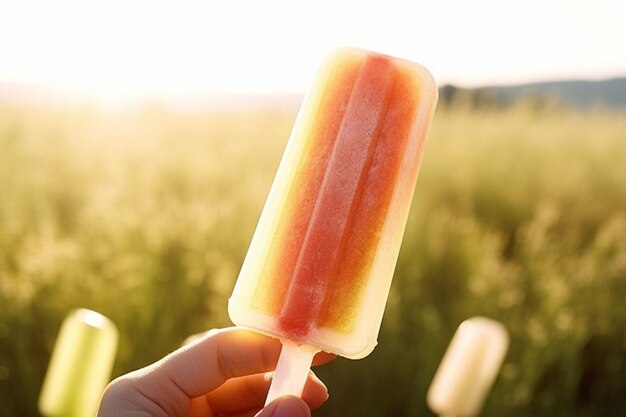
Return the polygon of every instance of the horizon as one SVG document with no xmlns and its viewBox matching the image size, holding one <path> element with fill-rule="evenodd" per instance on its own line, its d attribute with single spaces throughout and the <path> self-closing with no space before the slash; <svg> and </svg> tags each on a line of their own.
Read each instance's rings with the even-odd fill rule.
<svg viewBox="0 0 626 417">
<path fill-rule="evenodd" d="M 299 105 L 306 92 L 215 92 L 209 91 L 159 93 L 155 92 L 133 96 L 117 97 L 103 97 L 89 90 L 83 91 L 66 86 L 20 81 L 14 82 L 0 81 L 0 103 L 54 104 L 58 103 L 76 105 L 94 105 L 103 109 L 118 110 L 125 110 L 139 108 L 145 105 L 157 104 L 172 109 L 192 111 L 201 111 L 218 108 L 227 109 L 240 109 L 249 106 L 269 105 L 274 108 L 290 109 Z M 525 82 L 518 82 L 469 86 L 448 83 L 438 85 L 439 89 L 451 87 L 456 89 L 468 91 L 486 89 L 533 87 L 552 84 L 583 83 L 598 83 L 626 80 L 626 74 L 616 76 L 600 78 L 547 79 Z"/>
</svg>

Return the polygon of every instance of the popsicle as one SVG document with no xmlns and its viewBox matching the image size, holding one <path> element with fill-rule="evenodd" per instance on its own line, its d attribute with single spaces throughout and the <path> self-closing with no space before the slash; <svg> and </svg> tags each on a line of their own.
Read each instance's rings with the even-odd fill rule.
<svg viewBox="0 0 626 417">
<path fill-rule="evenodd" d="M 345 48 L 336 51 L 323 63 L 298 115 L 229 303 L 229 314 L 234 323 L 281 339 L 283 348 L 267 401 L 284 394 L 300 395 L 313 355 L 321 350 L 354 359 L 365 357 L 374 349 L 407 219 L 427 136 L 437 101 L 437 89 L 433 78 L 424 67 L 407 61 L 359 49 Z"/>
<path fill-rule="evenodd" d="M 70 313 L 63 322 L 55 344 L 39 398 L 39 410 L 44 417 L 92 417 L 96 415 L 101 396 L 106 385 L 109 381 L 117 348 L 118 332 L 114 324 L 108 319 L 97 312 L 85 309 L 79 309 Z"/>
<path fill-rule="evenodd" d="M 482 317 L 474 317 L 463 322 L 453 337 L 451 342 L 437 371 L 427 394 L 427 402 L 432 411 L 442 416 L 451 417 L 472 417 L 478 414 L 496 378 L 507 351 L 509 342 L 508 335 L 505 327 L 497 321 Z"/>
</svg>

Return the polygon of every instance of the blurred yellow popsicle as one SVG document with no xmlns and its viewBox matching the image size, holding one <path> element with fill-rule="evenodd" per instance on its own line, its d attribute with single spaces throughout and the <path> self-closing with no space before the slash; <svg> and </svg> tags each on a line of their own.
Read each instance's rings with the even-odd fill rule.
<svg viewBox="0 0 626 417">
<path fill-rule="evenodd" d="M 110 378 L 118 342 L 118 331 L 111 321 L 97 312 L 85 309 L 78 309 L 69 314 L 62 325 L 54 347 L 39 399 L 39 410 L 44 417 L 92 417 L 96 415 L 101 395 Z"/>
</svg>

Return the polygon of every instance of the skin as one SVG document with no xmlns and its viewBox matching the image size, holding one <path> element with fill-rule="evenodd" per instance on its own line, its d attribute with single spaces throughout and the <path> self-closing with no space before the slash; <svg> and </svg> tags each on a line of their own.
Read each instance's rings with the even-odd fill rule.
<svg viewBox="0 0 626 417">
<path fill-rule="evenodd" d="M 311 410 L 323 404 L 328 397 L 328 391 L 322 382 L 311 372 L 301 398 L 287 396 L 279 398 L 263 409 L 263 405 L 271 380 L 271 371 L 275 368 L 282 344 L 277 340 L 235 327 L 211 331 L 149 366 L 119 377 L 108 385 L 101 402 L 98 417 L 246 417 L 250 416 L 267 417 L 309 417 Z M 334 355 L 319 353 L 312 364 L 320 365 L 333 359 Z"/>
</svg>

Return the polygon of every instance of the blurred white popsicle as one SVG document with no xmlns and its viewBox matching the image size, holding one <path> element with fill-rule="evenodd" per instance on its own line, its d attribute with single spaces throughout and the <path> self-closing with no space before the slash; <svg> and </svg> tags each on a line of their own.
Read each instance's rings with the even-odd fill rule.
<svg viewBox="0 0 626 417">
<path fill-rule="evenodd" d="M 110 378 L 118 342 L 118 332 L 113 322 L 97 312 L 85 309 L 79 309 L 70 313 L 64 321 L 59 332 L 44 381 L 39 400 L 39 410 L 44 417 L 92 417 L 96 415 L 101 396 Z"/>
<path fill-rule="evenodd" d="M 508 348 L 509 342 L 508 334 L 504 326 L 499 322 L 483 317 L 474 317 L 463 322 L 459 327 L 452 340 L 436 373 L 427 395 L 427 402 L 432 411 L 442 416 L 453 417 L 464 417 L 477 416 L 496 378 Z"/>
</svg>

